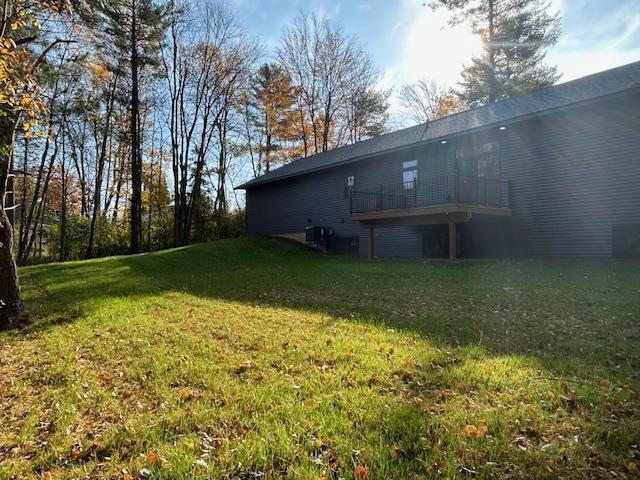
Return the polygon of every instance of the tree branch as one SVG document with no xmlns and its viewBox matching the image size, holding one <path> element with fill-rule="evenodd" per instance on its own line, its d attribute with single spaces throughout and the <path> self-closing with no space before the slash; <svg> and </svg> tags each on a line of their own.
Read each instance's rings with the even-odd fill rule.
<svg viewBox="0 0 640 480">
<path fill-rule="evenodd" d="M 73 43 L 77 42 L 74 40 L 66 39 L 62 39 L 58 38 L 43 50 L 32 66 L 29 72 L 32 75 L 37 69 L 44 61 L 46 59 L 46 55 L 57 45 L 61 43 L 67 43 L 65 44 Z"/>
</svg>

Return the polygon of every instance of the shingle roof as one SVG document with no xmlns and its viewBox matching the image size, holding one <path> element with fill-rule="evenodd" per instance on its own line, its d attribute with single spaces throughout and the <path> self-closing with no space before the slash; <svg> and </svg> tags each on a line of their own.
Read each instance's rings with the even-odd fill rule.
<svg viewBox="0 0 640 480">
<path fill-rule="evenodd" d="M 511 121 L 523 117 L 625 91 L 640 86 L 640 61 L 525 94 L 484 106 L 454 114 L 431 122 L 404 129 L 318 154 L 299 159 L 243 184 L 237 189 L 246 189 L 262 184 L 314 171 L 320 170 L 375 154 L 464 132 L 473 129 Z"/>
</svg>

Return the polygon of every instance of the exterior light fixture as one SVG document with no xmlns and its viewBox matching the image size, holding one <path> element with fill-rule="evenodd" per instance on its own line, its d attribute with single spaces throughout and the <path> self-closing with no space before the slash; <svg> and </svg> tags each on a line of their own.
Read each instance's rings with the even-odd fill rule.
<svg viewBox="0 0 640 480">
<path fill-rule="evenodd" d="M 447 142 L 447 140 L 442 140 L 441 142 L 442 144 L 446 144 Z"/>
<path fill-rule="evenodd" d="M 505 126 L 501 126 L 500 125 L 499 130 L 503 131 L 507 129 L 507 127 Z"/>
</svg>

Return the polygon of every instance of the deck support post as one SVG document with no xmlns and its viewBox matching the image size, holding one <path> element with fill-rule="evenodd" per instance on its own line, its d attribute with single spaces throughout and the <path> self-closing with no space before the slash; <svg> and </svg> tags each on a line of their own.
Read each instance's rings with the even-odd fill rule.
<svg viewBox="0 0 640 480">
<path fill-rule="evenodd" d="M 449 228 L 449 260 L 456 260 L 456 253 L 457 248 L 456 241 L 456 223 L 452 221 L 448 222 Z"/>
<path fill-rule="evenodd" d="M 368 257 L 369 261 L 374 259 L 374 228 L 372 227 L 368 227 Z"/>
</svg>

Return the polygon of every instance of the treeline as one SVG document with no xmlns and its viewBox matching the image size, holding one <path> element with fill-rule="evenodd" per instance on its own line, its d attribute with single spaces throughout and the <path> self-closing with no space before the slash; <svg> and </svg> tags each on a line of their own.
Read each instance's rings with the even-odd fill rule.
<svg viewBox="0 0 640 480">
<path fill-rule="evenodd" d="M 243 233 L 242 202 L 232 189 L 243 178 L 260 175 L 285 162 L 383 133 L 388 118 L 389 94 L 375 89 L 378 75 L 359 42 L 323 17 L 301 13 L 283 32 L 281 44 L 271 59 L 265 57 L 261 43 L 242 28 L 233 9 L 224 2 L 121 0 L 106 2 L 91 0 L 55 21 L 55 34 L 66 41 L 50 51 L 38 77 L 39 93 L 45 118 L 26 119 L 15 133 L 12 152 L 13 191 L 15 199 L 16 255 L 19 262 L 75 259 L 157 249 Z"/>
</svg>

